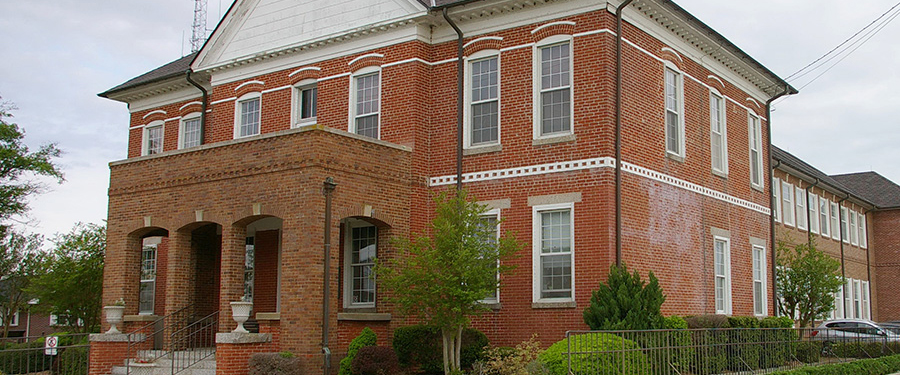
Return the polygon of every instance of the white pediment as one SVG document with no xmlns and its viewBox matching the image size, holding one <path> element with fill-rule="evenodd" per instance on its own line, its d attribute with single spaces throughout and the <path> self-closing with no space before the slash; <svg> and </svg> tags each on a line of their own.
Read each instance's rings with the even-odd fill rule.
<svg viewBox="0 0 900 375">
<path fill-rule="evenodd" d="M 237 0 L 203 49 L 194 63 L 194 69 L 202 69 L 223 62 L 235 60 L 265 52 L 320 39 L 370 25 L 408 18 L 425 12 L 426 8 L 415 0 Z"/>
</svg>

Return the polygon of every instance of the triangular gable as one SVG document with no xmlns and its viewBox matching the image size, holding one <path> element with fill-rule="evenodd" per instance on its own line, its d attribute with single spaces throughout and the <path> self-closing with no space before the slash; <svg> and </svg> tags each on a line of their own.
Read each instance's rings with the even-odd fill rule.
<svg viewBox="0 0 900 375">
<path fill-rule="evenodd" d="M 232 6 L 192 64 L 195 71 L 223 62 L 236 60 L 255 55 L 261 52 L 276 50 L 352 30 L 369 25 L 407 18 L 414 15 L 421 14 L 428 9 L 416 0 L 238 0 Z"/>
</svg>

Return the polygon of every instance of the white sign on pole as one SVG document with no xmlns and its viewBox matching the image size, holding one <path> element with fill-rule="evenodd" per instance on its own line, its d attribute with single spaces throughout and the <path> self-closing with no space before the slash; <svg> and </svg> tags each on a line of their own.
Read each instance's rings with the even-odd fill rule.
<svg viewBox="0 0 900 375">
<path fill-rule="evenodd" d="M 45 355 L 52 356 L 57 355 L 57 350 L 59 337 L 55 336 L 48 336 L 45 340 Z"/>
</svg>

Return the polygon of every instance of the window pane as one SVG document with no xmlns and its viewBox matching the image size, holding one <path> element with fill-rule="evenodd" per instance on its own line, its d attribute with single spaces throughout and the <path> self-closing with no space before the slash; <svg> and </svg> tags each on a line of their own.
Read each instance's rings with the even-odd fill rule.
<svg viewBox="0 0 900 375">
<path fill-rule="evenodd" d="M 300 93 L 300 114 L 299 118 L 302 120 L 312 119 L 316 117 L 317 95 L 317 88 L 315 87 L 310 88 L 302 89 Z"/>
<path fill-rule="evenodd" d="M 351 295 L 352 303 L 370 304 L 375 302 L 375 281 L 373 275 L 374 260 L 376 255 L 377 230 L 376 226 L 352 227 L 351 234 Z"/>
<path fill-rule="evenodd" d="M 570 59 L 570 45 L 567 43 L 541 48 L 541 135 L 570 131 L 571 116 Z"/>
<path fill-rule="evenodd" d="M 665 103 L 666 115 L 665 119 L 666 125 L 666 147 L 667 151 L 677 154 L 682 154 L 681 145 L 682 139 L 680 117 L 680 108 L 679 75 L 674 71 L 670 69 L 665 69 Z"/>
<path fill-rule="evenodd" d="M 378 137 L 379 88 L 379 73 L 375 73 L 356 78 L 356 133 L 374 138 Z"/>
<path fill-rule="evenodd" d="M 362 135 L 374 138 L 378 138 L 378 114 L 361 117 L 356 118 L 356 134 Z"/>
<path fill-rule="evenodd" d="M 541 286 L 541 298 L 566 298 L 571 297 L 571 256 L 567 254 L 565 255 L 546 255 L 541 257 L 541 271 L 542 275 Z"/>
<path fill-rule="evenodd" d="M 163 138 L 163 126 L 155 126 L 147 129 L 147 154 L 154 154 L 163 152 L 162 146 Z"/>
<path fill-rule="evenodd" d="M 472 145 L 496 142 L 498 138 L 498 101 L 491 101 L 472 105 Z"/>
<path fill-rule="evenodd" d="M 570 131 L 570 110 L 571 106 L 570 97 L 570 92 L 568 88 L 559 90 L 544 92 L 541 94 L 542 104 L 542 121 L 541 134 L 547 134 Z"/>
<path fill-rule="evenodd" d="M 260 100 L 257 98 L 240 102 L 241 110 L 241 119 L 239 133 L 240 136 L 247 136 L 259 134 L 260 108 Z"/>
<path fill-rule="evenodd" d="M 201 123 L 200 118 L 192 118 L 194 119 L 185 120 L 183 123 L 183 147 L 186 148 L 193 147 L 201 145 L 200 144 Z"/>
</svg>

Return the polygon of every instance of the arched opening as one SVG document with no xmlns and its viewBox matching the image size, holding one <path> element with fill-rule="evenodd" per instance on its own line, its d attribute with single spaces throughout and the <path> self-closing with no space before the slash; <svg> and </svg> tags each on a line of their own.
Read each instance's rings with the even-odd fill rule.
<svg viewBox="0 0 900 375">
<path fill-rule="evenodd" d="M 272 313 L 280 311 L 280 271 L 282 242 L 282 218 L 268 216 L 257 219 L 246 225 L 246 248 L 244 260 L 244 299 L 253 303 L 253 313 Z"/>
</svg>

